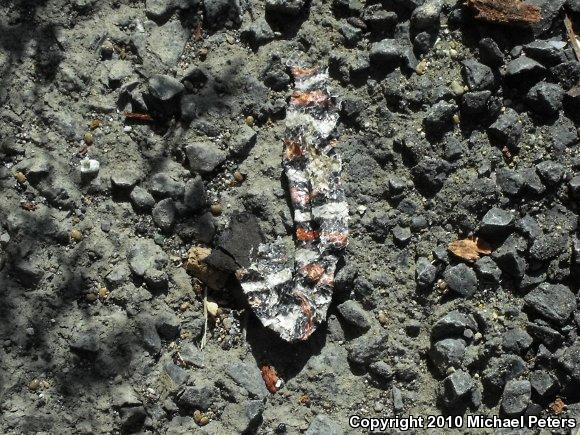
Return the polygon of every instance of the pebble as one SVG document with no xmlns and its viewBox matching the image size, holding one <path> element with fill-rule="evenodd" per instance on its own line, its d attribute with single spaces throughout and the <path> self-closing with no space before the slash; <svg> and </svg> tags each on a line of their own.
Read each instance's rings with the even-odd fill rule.
<svg viewBox="0 0 580 435">
<path fill-rule="evenodd" d="M 100 162 L 94 159 L 90 159 L 85 157 L 80 163 L 80 168 L 81 176 L 89 178 L 93 178 L 99 173 L 100 169 Z"/>
<path fill-rule="evenodd" d="M 223 208 L 223 206 L 219 203 L 214 203 L 216 204 L 212 204 L 210 208 L 211 212 L 214 216 L 218 216 L 222 214 Z"/>
<path fill-rule="evenodd" d="M 462 263 L 455 266 L 451 266 L 447 267 L 444 273 L 444 278 L 451 290 L 464 297 L 470 297 L 474 295 L 478 287 L 478 282 L 477 277 L 473 269 Z"/>
<path fill-rule="evenodd" d="M 72 229 L 70 233 L 70 236 L 73 241 L 78 242 L 83 238 L 81 231 L 77 229 Z"/>
<path fill-rule="evenodd" d="M 343 319 L 350 325 L 362 331 L 366 331 L 370 329 L 371 326 L 368 315 L 359 303 L 353 300 L 349 300 L 337 306 L 337 309 Z"/>
</svg>

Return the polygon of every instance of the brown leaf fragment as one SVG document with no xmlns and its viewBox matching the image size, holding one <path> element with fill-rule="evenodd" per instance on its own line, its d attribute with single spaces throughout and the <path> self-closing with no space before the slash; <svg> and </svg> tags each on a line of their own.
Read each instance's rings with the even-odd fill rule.
<svg viewBox="0 0 580 435">
<path fill-rule="evenodd" d="M 552 402 L 549 406 L 552 411 L 555 415 L 559 415 L 563 413 L 567 407 L 567 406 L 563 401 L 561 398 L 556 398 L 554 402 Z"/>
<path fill-rule="evenodd" d="M 498 24 L 517 25 L 527 25 L 539 22 L 542 18 L 538 7 L 526 4 L 519 0 L 468 0 L 467 5 L 476 12 L 475 18 L 480 20 Z"/>
<path fill-rule="evenodd" d="M 273 394 L 278 391 L 277 382 L 278 384 L 278 377 L 276 371 L 272 366 L 264 365 L 261 369 L 262 377 L 269 392 Z"/>
<path fill-rule="evenodd" d="M 467 261 L 474 262 L 479 259 L 483 255 L 489 255 L 492 251 L 486 242 L 476 237 L 458 240 L 449 243 L 448 250 L 456 256 Z"/>
</svg>

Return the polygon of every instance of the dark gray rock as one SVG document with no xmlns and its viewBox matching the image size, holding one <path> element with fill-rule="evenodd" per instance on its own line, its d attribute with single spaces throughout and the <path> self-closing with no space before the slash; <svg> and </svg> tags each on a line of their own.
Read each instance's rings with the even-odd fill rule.
<svg viewBox="0 0 580 435">
<path fill-rule="evenodd" d="M 498 115 L 501 109 L 501 103 L 500 99 L 493 95 L 492 91 L 488 90 L 483 91 L 469 92 L 462 95 L 461 102 L 461 111 L 465 118 L 474 117 L 478 121 L 482 121 L 489 120 Z"/>
<path fill-rule="evenodd" d="M 369 53 L 371 64 L 375 66 L 382 66 L 388 68 L 396 68 L 399 64 L 402 58 L 402 54 L 403 50 L 398 41 L 394 39 L 385 39 L 372 44 Z"/>
<path fill-rule="evenodd" d="M 250 253 L 259 246 L 264 239 L 263 235 L 260 230 L 258 222 L 255 216 L 249 213 L 240 213 L 232 216 L 229 226 L 226 230 L 222 232 L 216 245 L 216 249 L 213 250 L 211 255 L 206 259 L 206 263 L 218 269 L 226 271 L 235 272 L 240 267 L 248 267 L 250 264 Z"/>
<path fill-rule="evenodd" d="M 209 24 L 209 27 L 215 28 L 227 25 L 237 24 L 241 19 L 241 9 L 239 0 L 204 0 L 205 21 Z"/>
<path fill-rule="evenodd" d="M 141 328 L 141 335 L 145 349 L 154 355 L 159 354 L 162 345 L 160 336 L 159 335 L 152 320 L 153 319 L 146 319 L 142 321 Z"/>
<path fill-rule="evenodd" d="M 24 287 L 28 288 L 32 288 L 37 286 L 41 281 L 44 276 L 44 272 L 38 262 L 24 259 L 22 259 L 15 262 L 13 266 L 15 272 L 18 280 Z"/>
<path fill-rule="evenodd" d="M 580 387 L 580 341 L 577 341 L 569 347 L 565 349 L 561 356 L 559 357 L 558 362 L 561 366 L 566 372 L 572 381 L 575 382 L 577 388 Z"/>
<path fill-rule="evenodd" d="M 559 325 L 563 325 L 567 323 L 576 307 L 576 298 L 569 288 L 561 284 L 552 284 L 544 283 L 539 286 L 528 293 L 524 298 L 526 305 L 542 317 L 554 322 Z"/>
<path fill-rule="evenodd" d="M 379 359 L 387 348 L 388 342 L 388 335 L 383 332 L 377 332 L 369 331 L 364 335 L 352 341 L 349 348 L 348 355 L 348 360 L 353 364 L 365 367 Z"/>
<path fill-rule="evenodd" d="M 229 143 L 229 150 L 232 155 L 237 156 L 243 156 L 247 155 L 254 146 L 256 142 L 257 138 L 257 134 L 255 130 L 251 127 L 245 124 L 242 124 L 230 140 Z"/>
<path fill-rule="evenodd" d="M 287 15 L 294 16 L 298 15 L 303 9 L 305 5 L 305 0 L 266 0 L 266 11 L 270 13 Z"/>
<path fill-rule="evenodd" d="M 343 319 L 349 324 L 357 329 L 362 331 L 366 331 L 370 329 L 371 325 L 368 316 L 366 312 L 359 303 L 353 300 L 349 300 L 337 306 L 337 309 Z"/>
<path fill-rule="evenodd" d="M 275 91 L 282 91 L 286 89 L 291 82 L 291 78 L 289 74 L 286 66 L 278 55 L 272 55 L 261 75 L 261 78 L 265 85 Z"/>
<path fill-rule="evenodd" d="M 152 213 L 152 217 L 155 224 L 161 231 L 166 232 L 170 232 L 175 224 L 177 210 L 176 209 L 175 203 L 172 198 L 167 198 L 158 202 L 153 208 Z"/>
<path fill-rule="evenodd" d="M 525 242 L 518 238 L 512 236 L 507 238 L 501 246 L 492 253 L 492 257 L 503 272 L 517 279 L 523 278 L 526 270 L 527 264 L 525 260 L 521 255 L 525 247 Z"/>
<path fill-rule="evenodd" d="M 393 229 L 392 231 L 394 242 L 400 246 L 403 246 L 407 244 L 410 240 L 412 235 L 410 229 L 407 227 L 402 227 L 397 225 Z"/>
<path fill-rule="evenodd" d="M 190 94 L 186 94 L 188 95 L 183 95 L 180 101 L 180 111 L 181 119 L 186 122 L 190 122 L 198 117 L 198 111 L 197 96 Z"/>
<path fill-rule="evenodd" d="M 563 165 L 550 160 L 546 160 L 541 162 L 536 165 L 536 170 L 538 174 L 546 186 L 552 187 L 558 185 L 562 179 L 564 174 L 564 169 Z"/>
<path fill-rule="evenodd" d="M 520 140 L 523 131 L 523 127 L 517 112 L 511 108 L 507 108 L 504 113 L 500 115 L 496 121 L 489 127 L 488 132 L 491 138 L 502 145 L 506 145 L 513 149 L 517 149 L 518 144 Z"/>
<path fill-rule="evenodd" d="M 213 172 L 217 167 L 225 161 L 226 157 L 226 153 L 211 142 L 195 142 L 185 147 L 185 152 L 189 162 L 189 166 L 192 172 L 204 174 Z"/>
<path fill-rule="evenodd" d="M 497 43 L 491 38 L 482 38 L 479 43 L 479 56 L 483 63 L 492 66 L 501 66 L 504 62 L 504 57 L 502 52 Z"/>
<path fill-rule="evenodd" d="M 457 105 L 445 102 L 446 101 L 440 101 L 431 107 L 426 114 L 423 120 L 423 124 L 426 131 L 430 133 L 439 135 L 451 128 L 452 124 L 451 120 L 453 115 L 458 109 Z"/>
<path fill-rule="evenodd" d="M 86 332 L 81 332 L 76 334 L 72 339 L 70 343 L 70 350 L 82 358 L 93 359 L 96 357 L 99 352 L 98 342 L 96 333 L 90 331 Z"/>
<path fill-rule="evenodd" d="M 208 204 L 208 200 L 204 183 L 200 176 L 196 176 L 188 181 L 185 185 L 183 200 L 184 205 L 189 212 L 198 212 L 204 209 Z"/>
<path fill-rule="evenodd" d="M 393 379 L 394 373 L 393 368 L 387 363 L 383 361 L 378 361 L 369 365 L 369 370 L 372 375 L 382 382 L 389 382 Z"/>
<path fill-rule="evenodd" d="M 124 433 L 131 433 L 138 432 L 143 426 L 147 417 L 147 414 L 143 406 L 138 406 L 136 407 L 124 407 L 119 410 L 119 415 L 121 423 L 121 427 Z"/>
<path fill-rule="evenodd" d="M 543 234 L 536 238 L 529 250 L 530 258 L 539 262 L 545 262 L 555 257 L 563 252 L 567 245 L 568 239 L 567 235 L 561 234 Z"/>
<path fill-rule="evenodd" d="M 133 206 L 136 211 L 141 212 L 147 212 L 151 210 L 155 204 L 155 200 L 153 196 L 145 189 L 139 186 L 135 186 L 132 190 L 130 194 L 130 199 Z"/>
<path fill-rule="evenodd" d="M 395 12 L 382 9 L 380 4 L 375 4 L 371 5 L 367 5 L 364 10 L 361 17 L 368 27 L 371 32 L 376 33 L 382 33 L 391 31 L 397 23 L 397 16 Z"/>
<path fill-rule="evenodd" d="M 542 234 L 542 231 L 536 220 L 530 215 L 526 215 L 519 221 L 517 225 L 517 229 L 529 239 L 534 239 L 538 237 Z"/>
<path fill-rule="evenodd" d="M 163 102 L 167 102 L 180 95 L 184 91 L 184 87 L 182 83 L 176 79 L 170 76 L 158 74 L 153 76 L 149 79 L 149 91 L 153 97 Z"/>
<path fill-rule="evenodd" d="M 416 187 L 426 195 L 431 195 L 437 193 L 442 188 L 447 176 L 447 174 L 450 169 L 449 163 L 441 159 L 428 157 L 421 160 L 416 166 L 412 168 L 411 172 L 413 176 Z"/>
<path fill-rule="evenodd" d="M 207 384 L 209 385 L 191 386 L 187 386 L 181 391 L 177 398 L 177 403 L 180 408 L 192 411 L 196 409 L 203 410 L 207 410 L 216 400 L 218 396 L 218 391 L 214 386 Z"/>
<path fill-rule="evenodd" d="M 500 238 L 509 234 L 513 228 L 515 219 L 514 214 L 510 211 L 509 211 L 494 207 L 487 212 L 482 219 L 480 226 L 480 233 L 488 240 L 492 240 Z"/>
<path fill-rule="evenodd" d="M 482 379 L 485 386 L 491 390 L 495 395 L 501 392 L 507 382 L 520 376 L 526 370 L 526 365 L 523 359 L 519 356 L 508 354 L 504 354 L 499 357 L 491 359 L 484 371 Z"/>
<path fill-rule="evenodd" d="M 506 195 L 515 197 L 521 194 L 523 190 L 525 184 L 525 180 L 522 172 L 517 171 L 506 168 L 499 168 L 496 173 L 496 180 L 502 191 Z"/>
<path fill-rule="evenodd" d="M 439 27 L 439 17 L 441 13 L 443 5 L 443 0 L 429 0 L 414 10 L 411 16 L 411 25 L 415 31 L 426 30 L 433 30 Z"/>
<path fill-rule="evenodd" d="M 200 368 L 205 368 L 205 357 L 202 351 L 193 344 L 187 342 L 182 344 L 180 349 L 179 354 L 184 363 L 191 367 Z"/>
<path fill-rule="evenodd" d="M 502 336 L 502 343 L 503 349 L 509 352 L 517 354 L 521 354 L 525 352 L 531 345 L 533 341 L 532 337 L 525 331 L 520 328 L 513 328 L 506 331 Z"/>
<path fill-rule="evenodd" d="M 345 433 L 340 426 L 336 421 L 325 415 L 319 414 L 313 419 L 305 433 L 305 435 L 342 435 Z"/>
<path fill-rule="evenodd" d="M 580 175 L 576 175 L 578 176 L 573 177 L 568 183 L 569 190 L 572 197 L 576 198 L 580 198 Z"/>
<path fill-rule="evenodd" d="M 420 257 L 417 261 L 416 266 L 416 281 L 419 288 L 426 289 L 430 288 L 434 283 L 436 279 L 438 270 L 428 259 L 424 257 Z"/>
<path fill-rule="evenodd" d="M 451 338 L 446 338 L 433 344 L 429 352 L 429 355 L 432 361 L 439 371 L 440 373 L 444 374 L 451 367 L 460 367 L 463 361 L 465 354 L 465 341 L 461 339 Z"/>
<path fill-rule="evenodd" d="M 523 183 L 524 193 L 525 193 L 537 196 L 542 195 L 545 191 L 545 187 L 542 182 L 534 168 L 525 168 L 520 171 L 524 184 Z"/>
<path fill-rule="evenodd" d="M 566 90 L 570 90 L 572 87 L 576 86 L 580 78 L 580 62 L 573 60 L 569 60 L 571 61 L 564 62 L 550 68 L 550 74 L 553 79 L 557 80 L 560 85 Z"/>
<path fill-rule="evenodd" d="M 443 380 L 442 387 L 440 395 L 444 403 L 449 406 L 457 404 L 467 398 L 475 387 L 473 380 L 469 374 L 462 370 L 457 370 Z"/>
<path fill-rule="evenodd" d="M 556 378 L 549 373 L 548 371 L 544 370 L 537 370 L 530 373 L 530 382 L 532 390 L 539 396 L 542 398 L 548 398 L 557 392 L 559 386 Z"/>
<path fill-rule="evenodd" d="M 548 348 L 552 349 L 556 349 L 561 345 L 565 338 L 556 330 L 549 326 L 547 322 L 541 319 L 535 319 L 534 322 L 528 322 L 526 326 L 528 333 L 533 337 L 536 342 L 541 343 Z"/>
<path fill-rule="evenodd" d="M 481 91 L 487 89 L 492 89 L 496 86 L 495 79 L 492 69 L 488 66 L 471 59 L 463 62 L 463 76 L 471 91 Z"/>
<path fill-rule="evenodd" d="M 170 174 L 162 172 L 154 174 L 151 178 L 149 191 L 157 198 L 165 198 L 170 197 L 177 200 L 181 199 L 183 197 L 184 189 L 184 185 L 183 183 L 172 178 Z"/>
<path fill-rule="evenodd" d="M 253 46 L 257 47 L 266 44 L 271 41 L 275 39 L 275 34 L 267 21 L 263 18 L 258 18 L 258 19 L 246 27 L 242 29 L 241 34 L 243 38 L 250 42 Z"/>
<path fill-rule="evenodd" d="M 525 56 L 521 56 L 509 62 L 506 66 L 505 77 L 513 84 L 526 85 L 530 85 L 538 81 L 546 73 L 546 68 L 535 60 Z"/>
<path fill-rule="evenodd" d="M 506 385 L 502 396 L 501 405 L 501 409 L 504 414 L 509 417 L 517 417 L 523 414 L 531 401 L 531 386 L 529 381 L 525 380 L 509 380 Z"/>
<path fill-rule="evenodd" d="M 259 369 L 254 365 L 241 361 L 237 361 L 227 366 L 225 371 L 227 375 L 246 391 L 250 398 L 264 399 L 268 394 L 268 390 L 266 388 Z"/>
<path fill-rule="evenodd" d="M 155 321 L 155 326 L 160 336 L 168 340 L 172 340 L 178 337 L 180 330 L 180 322 L 178 318 L 174 313 L 170 311 L 166 311 L 161 313 L 156 316 Z"/>
<path fill-rule="evenodd" d="M 152 269 L 163 270 L 168 263 L 169 260 L 167 256 L 160 247 L 156 245 L 153 241 L 149 239 L 136 241 L 127 254 L 127 258 L 130 270 L 134 274 L 139 277 L 144 277 L 147 271 Z"/>
<path fill-rule="evenodd" d="M 444 273 L 444 278 L 451 290 L 464 297 L 470 297 L 474 295 L 477 290 L 478 284 L 477 277 L 473 269 L 462 263 L 456 265 L 447 267 Z"/>
<path fill-rule="evenodd" d="M 501 276 L 501 271 L 497 265 L 492 258 L 485 256 L 476 261 L 474 266 L 477 273 L 481 281 L 493 284 L 499 284 Z"/>
<path fill-rule="evenodd" d="M 138 171 L 129 169 L 114 173 L 111 177 L 111 181 L 112 187 L 120 191 L 127 191 L 131 189 L 141 180 L 142 176 Z"/>
<path fill-rule="evenodd" d="M 434 324 L 431 334 L 433 340 L 449 337 L 460 337 L 464 336 L 465 331 L 469 330 L 475 333 L 478 331 L 478 325 L 474 318 L 471 314 L 466 314 L 456 310 L 455 310 L 448 313 Z"/>
<path fill-rule="evenodd" d="M 540 82 L 530 89 L 527 95 L 527 101 L 531 109 L 541 115 L 553 116 L 557 114 L 562 107 L 564 96 L 564 90 L 559 85 L 552 83 Z"/>
<path fill-rule="evenodd" d="M 567 60 L 563 50 L 566 46 L 566 42 L 562 41 L 535 40 L 524 46 L 524 51 L 530 58 L 534 59 L 547 66 L 551 66 L 559 64 Z"/>
</svg>

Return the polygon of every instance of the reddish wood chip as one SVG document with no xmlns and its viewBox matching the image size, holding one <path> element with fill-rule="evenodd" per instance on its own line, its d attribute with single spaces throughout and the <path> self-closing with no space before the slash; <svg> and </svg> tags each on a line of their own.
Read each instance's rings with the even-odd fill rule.
<svg viewBox="0 0 580 435">
<path fill-rule="evenodd" d="M 124 115 L 127 120 L 130 120 L 140 122 L 152 122 L 154 119 L 151 115 L 143 113 L 129 112 L 125 112 Z"/>
<path fill-rule="evenodd" d="M 514 25 L 522 25 L 531 24 L 539 22 L 542 18 L 538 7 L 526 4 L 519 0 L 468 0 L 468 6 L 472 8 L 476 13 L 475 18 L 492 23 Z"/>
<path fill-rule="evenodd" d="M 275 393 L 278 391 L 278 387 L 276 385 L 278 381 L 278 377 L 275 369 L 271 366 L 264 365 L 261 369 L 261 374 L 267 388 L 270 393 Z"/>
</svg>

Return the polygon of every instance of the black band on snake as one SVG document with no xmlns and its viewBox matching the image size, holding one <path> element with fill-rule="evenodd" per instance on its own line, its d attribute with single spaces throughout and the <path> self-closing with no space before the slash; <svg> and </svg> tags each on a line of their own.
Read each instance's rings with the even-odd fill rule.
<svg viewBox="0 0 580 435">
<path fill-rule="evenodd" d="M 261 244 L 251 257 L 251 265 L 237 274 L 250 306 L 264 326 L 276 332 L 286 341 L 306 340 L 324 320 L 331 300 L 334 286 L 334 276 L 338 260 L 347 243 L 348 233 L 348 207 L 341 181 L 342 162 L 337 150 L 336 126 L 338 121 L 338 104 L 328 91 L 328 76 L 326 72 L 307 68 L 291 67 L 296 85 L 287 108 L 283 161 L 283 166 L 288 185 L 293 212 L 295 231 L 293 249 L 281 238 Z"/>
</svg>

